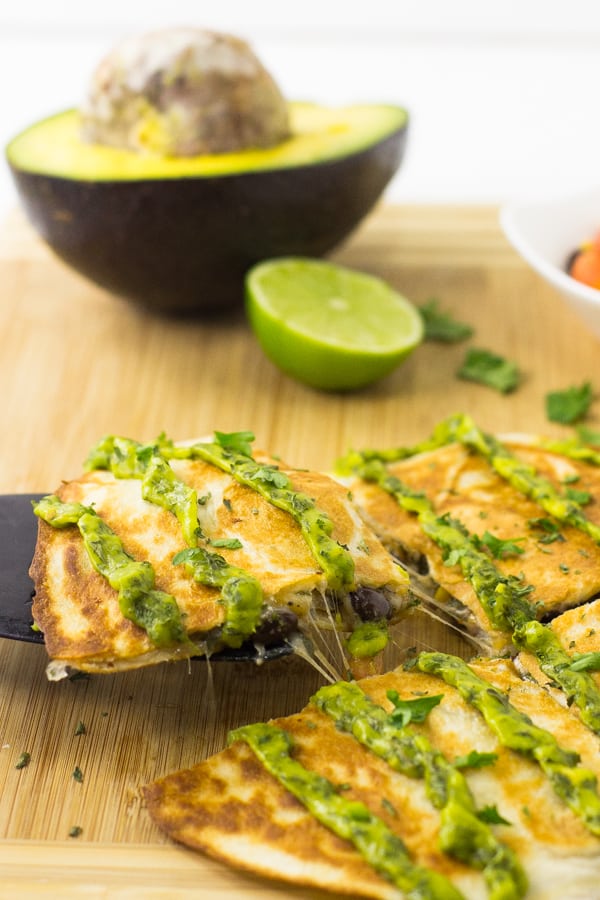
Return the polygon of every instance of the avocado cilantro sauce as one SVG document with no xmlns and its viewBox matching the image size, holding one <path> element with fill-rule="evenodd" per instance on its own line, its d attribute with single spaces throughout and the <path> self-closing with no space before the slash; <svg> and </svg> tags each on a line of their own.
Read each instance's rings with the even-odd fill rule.
<svg viewBox="0 0 600 900">
<path fill-rule="evenodd" d="M 183 550 L 176 554 L 172 561 L 174 565 L 183 564 L 196 582 L 221 588 L 221 602 L 225 605 L 226 615 L 221 634 L 222 641 L 229 647 L 238 647 L 256 630 L 263 601 L 262 589 L 258 581 L 244 570 L 229 564 L 221 555 L 209 552 L 200 546 Z"/>
<path fill-rule="evenodd" d="M 401 839 L 363 803 L 345 798 L 339 792 L 340 788 L 324 777 L 304 767 L 292 756 L 293 740 L 286 731 L 273 725 L 260 723 L 239 728 L 229 734 L 229 743 L 241 740 L 248 744 L 264 766 L 279 782 L 299 800 L 318 821 L 339 836 L 351 842 L 370 865 L 380 874 L 414 900 L 462 900 L 463 896 L 445 876 L 413 863 L 407 849 Z"/>
<path fill-rule="evenodd" d="M 423 672 L 437 676 L 457 689 L 461 696 L 481 713 L 487 724 L 503 745 L 536 761 L 548 778 L 555 792 L 579 817 L 591 833 L 600 837 L 600 798 L 595 773 L 579 765 L 580 760 L 579 753 L 562 748 L 551 733 L 535 725 L 528 716 L 520 712 L 511 704 L 507 695 L 496 689 L 483 679 L 478 677 L 463 660 L 443 653 L 422 653 L 417 657 L 416 666 Z"/>
<path fill-rule="evenodd" d="M 253 489 L 275 506 L 290 514 L 299 525 L 303 535 L 317 562 L 327 577 L 328 586 L 334 590 L 338 589 L 347 590 L 354 586 L 354 564 L 351 554 L 331 537 L 334 524 L 309 496 L 293 489 L 290 479 L 274 465 L 257 463 L 248 453 L 240 452 L 234 441 L 228 440 L 231 436 L 221 434 L 221 440 L 214 443 L 198 443 L 183 447 L 170 444 L 162 447 L 161 452 L 168 457 L 180 459 L 199 459 L 214 465 L 233 476 L 238 482 Z"/>
<path fill-rule="evenodd" d="M 119 538 L 97 514 L 93 509 L 78 503 L 64 503 L 54 496 L 47 496 L 34 505 L 35 514 L 57 529 L 76 525 L 81 533 L 87 553 L 95 569 L 106 578 L 111 587 L 118 591 L 119 604 L 124 616 L 146 630 L 149 637 L 156 646 L 165 646 L 175 643 L 187 643 L 187 637 L 181 614 L 174 597 L 155 588 L 155 573 L 149 562 L 138 562 L 126 553 Z"/>
<path fill-rule="evenodd" d="M 527 888 L 526 878 L 518 860 L 513 851 L 497 839 L 489 826 L 478 818 L 475 802 L 464 775 L 435 748 L 424 734 L 416 732 L 409 724 L 398 724 L 395 716 L 370 700 L 356 684 L 341 682 L 320 689 L 311 699 L 314 704 L 333 719 L 337 728 L 352 735 L 373 753 L 384 760 L 394 769 L 408 776 L 425 779 L 427 796 L 435 807 L 441 811 L 439 842 L 443 851 L 463 862 L 482 869 L 491 900 L 509 900 L 523 897 Z M 410 704 L 418 701 L 399 701 L 408 706 L 408 718 L 412 718 Z M 442 697 L 434 697 L 427 700 L 439 701 Z M 398 703 L 397 697 L 391 696 L 392 702 Z"/>
</svg>

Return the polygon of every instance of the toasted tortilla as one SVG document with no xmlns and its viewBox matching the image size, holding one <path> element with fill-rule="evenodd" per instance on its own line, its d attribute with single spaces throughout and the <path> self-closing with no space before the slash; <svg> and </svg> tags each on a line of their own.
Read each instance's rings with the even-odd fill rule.
<svg viewBox="0 0 600 900">
<path fill-rule="evenodd" d="M 95 470 L 62 485 L 56 493 L 62 501 L 90 505 L 120 538 L 124 548 L 134 559 L 150 561 L 156 573 L 156 588 L 175 596 L 194 646 L 155 647 L 144 629 L 122 616 L 117 593 L 92 566 L 77 527 L 57 529 L 41 520 L 31 573 L 36 589 L 33 606 L 33 619 L 42 632 L 57 675 L 67 666 L 91 672 L 112 672 L 219 649 L 219 630 L 225 617 L 219 589 L 196 583 L 181 566 L 172 565 L 173 556 L 186 546 L 178 520 L 170 511 L 142 499 L 140 480 L 114 477 L 109 471 Z M 217 552 L 231 564 L 247 571 L 260 581 L 267 606 L 294 611 L 300 624 L 332 628 L 337 617 L 347 624 L 349 598 L 329 592 L 326 578 L 318 566 L 294 518 L 228 474 L 201 460 L 172 460 L 172 467 L 178 477 L 197 491 L 199 520 L 204 535 L 211 540 L 239 540 L 243 546 L 234 549 L 219 546 Z M 281 468 L 290 478 L 294 489 L 309 494 L 334 523 L 333 538 L 350 550 L 355 564 L 356 590 L 366 586 L 380 590 L 391 604 L 392 618 L 397 618 L 408 603 L 407 579 L 349 501 L 346 490 L 326 475 Z"/>
<path fill-rule="evenodd" d="M 322 825 L 264 767 L 247 744 L 240 742 L 187 770 L 165 776 L 143 790 L 152 820 L 171 838 L 233 866 L 262 876 L 355 896 L 398 899 L 404 895 L 373 870 L 353 846 Z M 541 769 L 525 756 L 502 747 L 479 713 L 462 699 L 456 690 L 435 677 L 400 669 L 357 682 L 375 703 L 391 710 L 386 691 L 393 690 L 406 699 L 443 693 L 443 698 L 419 728 L 450 761 L 476 750 L 498 754 L 493 765 L 463 770 L 479 809 L 492 806 L 511 824 L 493 826 L 497 836 L 517 853 L 529 880 L 528 900 L 589 900 L 597 895 L 600 872 L 600 843 L 556 794 Z M 482 873 L 443 854 L 438 847 L 440 816 L 427 797 L 423 781 L 398 773 L 346 732 L 340 732 L 326 714 L 311 704 L 298 715 L 273 721 L 293 737 L 295 757 L 303 766 L 344 787 L 344 796 L 363 803 L 403 840 L 415 863 L 444 874 L 470 900 L 483 900 L 487 895 Z M 522 678 L 509 660 L 482 660 L 471 665 L 478 675 L 509 696 L 512 704 L 538 725 L 551 731 L 562 745 L 580 753 L 582 764 L 600 775 L 600 739 L 538 685 Z"/>
<path fill-rule="evenodd" d="M 543 527 L 531 527 L 536 520 L 550 518 L 537 504 L 518 491 L 496 473 L 485 459 L 454 443 L 389 465 L 389 471 L 412 489 L 423 492 L 431 502 L 438 515 L 448 514 L 461 522 L 471 533 L 482 536 L 487 530 L 499 539 L 517 541 L 524 552 L 493 560 L 501 573 L 522 577 L 523 582 L 535 588 L 527 597 L 536 606 L 539 619 L 547 619 L 596 597 L 600 591 L 600 548 L 591 537 L 572 526 L 559 524 L 560 539 L 546 544 Z M 402 509 L 395 499 L 378 486 L 356 477 L 345 481 L 365 519 L 389 550 L 424 576 L 425 602 L 460 624 L 477 642 L 481 650 L 492 655 L 510 650 L 511 636 L 494 628 L 471 586 L 464 578 L 458 565 L 445 565 L 441 549 L 422 530 L 416 517 Z M 503 442 L 514 453 L 563 490 L 568 480 L 577 478 L 575 488 L 591 493 L 592 501 L 585 506 L 586 518 L 600 524 L 600 468 L 541 448 L 531 438 L 512 436 Z"/>
</svg>

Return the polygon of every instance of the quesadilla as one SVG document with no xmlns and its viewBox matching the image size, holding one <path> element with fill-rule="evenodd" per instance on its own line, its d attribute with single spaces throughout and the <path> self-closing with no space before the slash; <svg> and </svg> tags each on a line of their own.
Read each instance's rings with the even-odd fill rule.
<svg viewBox="0 0 600 900">
<path fill-rule="evenodd" d="M 423 603 L 459 625 L 489 654 L 511 652 L 514 624 L 485 604 L 476 587 L 477 578 L 467 577 L 459 541 L 461 532 L 476 569 L 476 553 L 487 573 L 529 608 L 542 622 L 600 595 L 600 468 L 593 454 L 565 445 L 512 434 L 502 441 L 486 436 L 466 417 L 456 417 L 460 421 L 438 430 L 438 434 L 415 450 L 351 453 L 345 467 L 352 473 L 343 479 L 366 521 L 394 556 L 403 561 L 423 587 Z M 418 495 L 428 504 L 426 515 L 419 515 Z M 445 545 L 441 533 L 444 525 L 453 530 Z"/>
<path fill-rule="evenodd" d="M 165 776 L 143 790 L 152 820 L 171 838 L 237 868 L 271 878 L 359 897 L 435 900 L 481 900 L 486 897 L 537 900 L 590 900 L 598 895 L 600 872 L 600 799 L 595 778 L 600 774 L 600 739 L 534 681 L 521 679 L 510 660 L 478 660 L 469 666 L 461 660 L 438 653 L 424 653 L 410 671 L 397 670 L 357 682 L 324 686 L 300 714 L 234 731 L 227 749 L 187 770 Z"/>
<path fill-rule="evenodd" d="M 387 623 L 398 619 L 411 603 L 405 574 L 360 517 L 343 487 L 324 474 L 289 468 L 263 454 L 253 456 L 247 435 L 218 435 L 212 440 L 179 447 L 163 437 L 148 446 L 113 436 L 100 442 L 91 454 L 84 475 L 66 483 L 34 508 L 41 521 L 31 572 L 35 585 L 33 618 L 43 635 L 52 662 L 48 674 L 59 678 L 70 667 L 91 672 L 112 672 L 251 644 L 260 652 L 267 645 L 285 642 L 304 646 L 303 635 L 325 629 L 349 632 L 348 656 L 371 658 L 385 645 Z"/>
</svg>

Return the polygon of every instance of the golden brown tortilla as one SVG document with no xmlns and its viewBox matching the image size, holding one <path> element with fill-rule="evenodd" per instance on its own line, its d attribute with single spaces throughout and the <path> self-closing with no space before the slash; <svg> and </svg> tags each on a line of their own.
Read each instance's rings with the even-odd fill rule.
<svg viewBox="0 0 600 900">
<path fill-rule="evenodd" d="M 31 572 L 36 590 L 33 607 L 34 620 L 44 634 L 47 650 L 59 673 L 66 665 L 93 672 L 111 672 L 191 655 L 195 647 L 155 648 L 144 630 L 122 616 L 117 593 L 91 565 L 77 527 L 55 529 L 41 520 Z M 239 539 L 243 546 L 235 550 L 220 546 L 216 551 L 231 563 L 258 578 L 269 606 L 293 610 L 301 622 L 332 628 L 336 612 L 344 616 L 343 604 L 349 598 L 335 597 L 335 608 L 329 608 L 327 583 L 294 519 L 228 474 L 202 461 L 176 460 L 171 463 L 175 473 L 203 499 L 198 508 L 202 531 L 209 539 Z M 171 559 L 186 546 L 179 523 L 172 513 L 142 499 L 140 480 L 115 478 L 109 471 L 98 470 L 62 485 L 56 494 L 64 501 L 75 501 L 93 507 L 120 538 L 125 550 L 137 560 L 149 560 L 156 572 L 156 587 L 175 596 L 198 654 L 223 622 L 224 612 L 218 589 L 195 583 L 182 566 L 173 566 Z M 393 607 L 393 617 L 398 617 L 407 602 L 407 579 L 349 501 L 346 489 L 325 475 L 285 469 L 295 489 L 309 494 L 334 523 L 333 538 L 349 548 L 355 561 L 356 585 L 381 589 Z"/>
</svg>

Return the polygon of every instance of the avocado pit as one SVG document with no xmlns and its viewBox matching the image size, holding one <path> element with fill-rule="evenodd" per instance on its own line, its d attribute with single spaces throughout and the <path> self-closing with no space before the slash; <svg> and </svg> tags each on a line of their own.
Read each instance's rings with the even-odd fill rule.
<svg viewBox="0 0 600 900">
<path fill-rule="evenodd" d="M 115 47 L 100 63 L 93 75 L 87 95 L 81 109 L 81 132 L 83 141 L 128 149 L 138 153 L 153 153 L 166 156 L 190 156 L 238 151 L 252 147 L 269 147 L 284 141 L 290 134 L 288 108 L 278 86 L 247 43 L 231 35 L 193 28 L 174 28 L 128 38 Z"/>
</svg>

